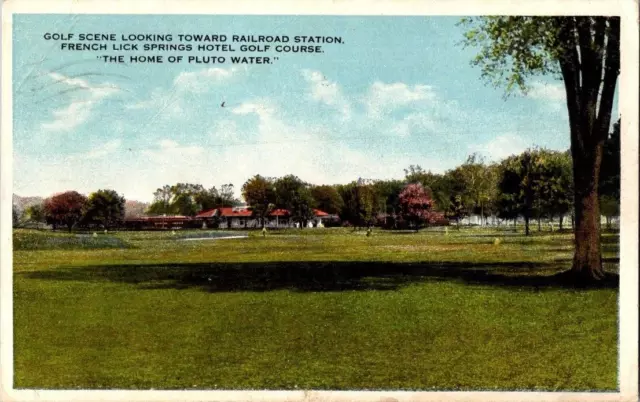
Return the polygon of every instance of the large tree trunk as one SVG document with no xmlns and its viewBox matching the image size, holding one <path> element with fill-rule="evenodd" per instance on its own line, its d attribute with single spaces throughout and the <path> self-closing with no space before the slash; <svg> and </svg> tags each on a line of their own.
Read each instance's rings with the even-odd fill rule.
<svg viewBox="0 0 640 402">
<path fill-rule="evenodd" d="M 565 86 L 571 138 L 571 149 L 574 176 L 575 250 L 572 271 L 578 281 L 591 281 L 602 279 L 604 275 L 601 258 L 600 217 L 598 185 L 603 145 L 608 133 L 609 129 L 617 79 L 620 68 L 620 19 L 616 17 L 571 17 L 564 19 L 559 34 L 559 43 L 564 47 L 562 56 L 558 58 Z"/>
<path fill-rule="evenodd" d="M 563 221 L 564 215 L 560 215 L 559 218 L 559 231 L 562 231 L 563 227 Z"/>
<path fill-rule="evenodd" d="M 582 173 L 575 174 L 576 191 L 575 200 L 575 252 L 572 270 L 581 280 L 589 281 L 601 279 L 604 275 L 601 258 L 600 220 L 599 201 L 597 184 L 601 158 L 602 145 L 600 145 L 595 155 L 578 156 L 573 163 L 579 168 L 573 171 Z"/>
<path fill-rule="evenodd" d="M 530 232 L 529 225 L 529 216 L 527 215 L 525 215 L 525 235 L 528 236 L 529 236 Z"/>
</svg>

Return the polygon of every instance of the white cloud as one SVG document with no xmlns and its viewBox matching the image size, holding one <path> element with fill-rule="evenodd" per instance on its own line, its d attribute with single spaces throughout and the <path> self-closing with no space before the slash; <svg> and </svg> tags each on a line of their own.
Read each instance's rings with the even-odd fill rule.
<svg viewBox="0 0 640 402">
<path fill-rule="evenodd" d="M 425 130 L 435 130 L 437 117 L 444 115 L 451 115 L 451 109 L 457 109 L 455 102 L 446 102 L 439 100 L 433 88 L 427 85 L 417 85 L 411 86 L 401 82 L 388 84 L 378 81 L 373 83 L 364 97 L 360 99 L 365 106 L 365 113 L 354 113 L 353 105 L 336 82 L 331 81 L 319 71 L 304 69 L 301 74 L 310 85 L 310 92 L 309 97 L 314 100 L 333 107 L 341 112 L 344 121 L 351 120 L 361 125 L 368 125 L 373 124 L 377 127 L 387 127 L 387 131 L 399 137 L 408 137 L 414 132 Z M 392 118 L 388 113 L 402 107 L 411 107 L 410 111 L 400 118 Z"/>
<path fill-rule="evenodd" d="M 423 85 L 415 85 L 412 87 L 404 83 L 395 83 L 387 84 L 378 81 L 373 83 L 364 101 L 366 107 L 370 117 L 376 118 L 380 118 L 386 113 L 398 108 L 413 104 L 421 104 L 433 102 L 437 99 L 435 92 L 431 86 Z"/>
<path fill-rule="evenodd" d="M 145 100 L 141 100 L 137 102 L 128 104 L 124 107 L 128 109 L 144 109 L 157 110 L 158 116 L 165 119 L 182 115 L 184 109 L 183 101 L 177 91 L 167 91 L 156 87 L 151 93 L 150 97 Z"/>
<path fill-rule="evenodd" d="M 269 98 L 252 99 L 229 110 L 230 118 L 213 125 L 209 136 L 202 141 L 210 145 L 186 143 L 174 137 L 165 137 L 141 151 L 114 152 L 113 157 L 99 158 L 122 144 L 115 143 L 104 144 L 92 153 L 91 169 L 87 169 L 87 160 L 60 157 L 44 161 L 34 159 L 16 163 L 16 177 L 22 177 L 15 184 L 15 190 L 22 194 L 47 196 L 53 193 L 70 189 L 88 193 L 100 188 L 113 188 L 130 200 L 149 201 L 158 187 L 179 182 L 199 183 L 206 187 L 232 182 L 239 197 L 242 183 L 255 174 L 277 177 L 288 174 L 294 174 L 311 183 L 347 183 L 360 177 L 381 179 L 402 177 L 402 169 L 416 162 L 433 170 L 443 166 L 435 161 L 413 154 L 396 151 L 391 147 L 380 150 L 366 146 L 354 147 L 336 135 L 335 126 L 325 122 L 311 124 L 295 119 L 286 119 L 279 106 Z M 231 133 L 238 138 L 230 141 L 215 141 L 224 132 Z M 235 121 L 250 115 L 257 117 L 242 125 Z"/>
<path fill-rule="evenodd" d="M 560 84 L 546 84 L 539 82 L 532 82 L 528 91 L 527 96 L 544 103 L 544 107 L 548 108 L 551 112 L 556 113 L 564 111 L 566 112 L 566 93 L 564 87 Z"/>
<path fill-rule="evenodd" d="M 434 132 L 436 129 L 436 123 L 433 117 L 428 112 L 415 112 L 407 114 L 404 118 L 396 120 L 391 120 L 391 133 L 400 137 L 407 137 L 414 133 L 424 133 L 424 131 Z"/>
<path fill-rule="evenodd" d="M 189 163 L 188 158 L 202 154 L 204 150 L 202 147 L 194 145 L 181 145 L 176 141 L 169 139 L 164 139 L 158 142 L 158 148 L 143 150 L 142 153 L 152 159 L 163 162 L 170 161 L 173 163 Z"/>
<path fill-rule="evenodd" d="M 394 124 L 391 129 L 391 132 L 399 137 L 407 137 L 409 136 L 411 132 L 411 128 L 408 122 L 404 121 L 401 121 Z"/>
<path fill-rule="evenodd" d="M 566 94 L 564 86 L 561 84 L 551 84 L 545 83 L 538 81 L 533 81 L 530 85 L 526 95 L 534 99 L 551 102 L 555 105 L 561 105 L 565 102 L 566 98 Z"/>
<path fill-rule="evenodd" d="M 228 69 L 222 68 L 215 67 L 193 72 L 182 72 L 178 74 L 174 80 L 174 88 L 183 91 L 198 93 L 203 93 L 208 91 L 212 85 L 225 81 L 231 78 L 240 69 L 233 67 Z"/>
<path fill-rule="evenodd" d="M 270 100 L 265 98 L 244 103 L 231 111 L 236 114 L 255 114 L 258 118 L 257 129 L 249 128 L 247 133 L 237 133 L 246 138 L 254 135 L 251 142 L 220 148 L 221 152 L 215 154 L 214 162 L 222 175 L 238 187 L 251 176 L 258 174 L 277 177 L 288 174 L 294 174 L 311 183 L 342 183 L 351 181 L 361 177 L 387 178 L 400 176 L 403 168 L 414 162 L 411 155 L 398 155 L 390 151 L 383 154 L 372 152 L 366 147 L 356 149 L 341 141 L 335 134 L 335 127 L 323 123 L 313 124 L 285 119 L 280 112 L 280 108 Z M 238 158 L 242 158 L 242 164 L 237 163 Z M 214 173 L 218 169 L 211 168 Z"/>
<path fill-rule="evenodd" d="M 227 119 L 223 120 L 219 120 L 215 122 L 208 136 L 216 142 L 220 142 L 237 141 L 242 139 L 242 136 L 235 121 Z"/>
<path fill-rule="evenodd" d="M 67 160 L 74 161 L 80 161 L 95 160 L 100 159 L 106 156 L 112 155 L 118 151 L 122 143 L 121 139 L 114 139 L 101 144 L 90 150 L 86 152 L 78 153 L 66 157 Z"/>
<path fill-rule="evenodd" d="M 95 159 L 103 157 L 112 154 L 120 148 L 122 142 L 120 139 L 116 139 L 107 142 L 96 148 L 95 148 L 87 153 L 83 156 L 87 159 Z"/>
<path fill-rule="evenodd" d="M 202 143 L 187 143 L 179 137 L 166 135 L 146 149 L 114 153 L 113 157 L 101 158 L 109 150 L 115 148 L 115 144 L 104 144 L 101 150 L 95 150 L 90 169 L 86 169 L 86 161 L 59 159 L 31 165 L 21 164 L 19 176 L 27 178 L 16 186 L 23 194 L 47 195 L 53 192 L 66 190 L 67 185 L 82 192 L 91 192 L 98 188 L 113 188 L 124 194 L 127 199 L 150 201 L 155 188 L 178 182 L 200 183 L 206 187 L 233 182 L 238 197 L 243 183 L 254 174 L 277 177 L 287 174 L 294 174 L 311 183 L 347 183 L 360 177 L 382 179 L 401 178 L 404 167 L 417 163 L 436 172 L 449 168 L 446 161 L 425 157 L 418 148 L 407 151 L 405 139 L 392 136 L 408 137 L 420 131 L 433 129 L 438 121 L 441 102 L 434 104 L 430 86 L 377 83 L 369 93 L 377 93 L 378 107 L 381 111 L 393 110 L 398 105 L 416 104 L 421 107 L 409 110 L 401 116 L 381 115 L 381 120 L 372 122 L 365 110 L 352 108 L 353 117 L 341 124 L 307 116 L 292 116 L 271 98 L 249 98 L 244 102 L 219 110 L 229 115 L 218 118 L 200 136 Z M 328 89 L 311 86 L 310 98 L 326 104 L 342 94 L 340 87 L 329 84 Z M 385 136 L 390 140 L 381 146 L 365 141 L 355 143 L 361 134 Z M 313 72 L 307 72 L 311 82 L 322 83 Z M 158 91 L 154 102 L 162 102 L 162 93 Z M 137 107 L 151 107 L 148 103 Z M 117 136 L 123 139 L 124 131 Z M 339 110 L 338 104 L 331 104 Z"/>
<path fill-rule="evenodd" d="M 175 148 L 179 147 L 179 144 L 175 141 L 167 139 L 162 139 L 164 140 L 159 141 L 159 144 L 160 148 L 164 149 L 168 149 Z"/>
<path fill-rule="evenodd" d="M 302 70 L 302 75 L 306 81 L 310 84 L 310 95 L 312 99 L 333 107 L 340 111 L 343 119 L 349 119 L 351 116 L 351 107 L 350 103 L 346 98 L 337 83 L 329 80 L 320 72 L 306 69 Z"/>
<path fill-rule="evenodd" d="M 243 115 L 255 113 L 257 115 L 262 119 L 267 119 L 271 117 L 274 112 L 274 108 L 265 100 L 259 99 L 252 102 L 247 102 L 243 103 L 236 107 L 231 110 L 232 113 L 237 114 Z"/>
<path fill-rule="evenodd" d="M 78 126 L 87 121 L 90 116 L 94 106 L 94 101 L 77 101 L 71 103 L 65 108 L 54 110 L 52 113 L 54 119 L 50 121 L 41 123 L 41 128 L 46 131 L 68 131 Z"/>
<path fill-rule="evenodd" d="M 491 161 L 498 161 L 513 155 L 519 154 L 531 146 L 525 139 L 515 134 L 508 134 L 504 135 L 498 136 L 483 144 L 469 145 L 469 152 L 472 153 L 476 152 L 485 157 Z"/>
<path fill-rule="evenodd" d="M 118 87 L 110 84 L 92 85 L 87 81 L 79 78 L 68 77 L 58 73 L 48 73 L 48 77 L 55 81 L 69 86 L 76 89 L 74 99 L 65 107 L 58 109 L 52 111 L 53 120 L 41 123 L 41 128 L 45 131 L 51 131 L 56 132 L 72 130 L 85 122 L 89 119 L 96 105 L 104 99 L 120 91 Z"/>
<path fill-rule="evenodd" d="M 164 119 L 175 118 L 184 115 L 185 111 L 189 109 L 185 104 L 184 96 L 189 93 L 200 94 L 209 92 L 213 87 L 227 81 L 242 69 L 236 67 L 232 67 L 227 69 L 215 67 L 191 72 L 184 71 L 176 75 L 173 81 L 173 85 L 168 89 L 159 87 L 154 89 L 148 98 L 124 105 L 127 109 L 152 110 L 156 110 L 159 117 Z"/>
</svg>

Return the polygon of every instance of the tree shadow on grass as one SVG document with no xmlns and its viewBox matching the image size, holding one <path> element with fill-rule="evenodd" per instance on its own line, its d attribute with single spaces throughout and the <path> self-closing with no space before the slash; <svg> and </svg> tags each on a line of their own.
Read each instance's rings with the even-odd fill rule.
<svg viewBox="0 0 640 402">
<path fill-rule="evenodd" d="M 61 267 L 54 269 L 16 274 L 32 279 L 63 281 L 107 281 L 119 283 L 135 284 L 144 289 L 187 289 L 194 288 L 210 292 L 254 291 L 259 292 L 283 289 L 305 292 L 357 291 L 376 290 L 395 290 L 413 283 L 429 281 L 455 281 L 471 285 L 507 287 L 538 291 L 546 289 L 575 289 L 588 287 L 618 288 L 618 275 L 610 274 L 597 284 L 578 284 L 567 270 L 569 266 L 565 260 L 550 263 L 502 262 L 483 264 L 464 262 L 424 262 L 410 263 L 386 262 L 294 261 L 290 262 L 211 263 L 186 263 L 131 265 L 103 265 L 79 267 Z"/>
<path fill-rule="evenodd" d="M 553 246 L 544 248 L 545 252 L 561 252 L 574 253 L 574 248 L 573 243 L 568 243 L 563 246 Z M 601 249 L 602 253 L 612 253 L 619 254 L 619 245 L 612 243 L 608 243 L 606 244 L 602 244 Z"/>
</svg>

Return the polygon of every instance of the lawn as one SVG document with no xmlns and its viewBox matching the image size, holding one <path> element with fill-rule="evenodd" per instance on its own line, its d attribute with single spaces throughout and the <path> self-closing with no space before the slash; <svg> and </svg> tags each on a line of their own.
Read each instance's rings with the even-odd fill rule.
<svg viewBox="0 0 640 402">
<path fill-rule="evenodd" d="M 14 355 L 16 388 L 78 389 L 295 389 L 510 390 L 617 390 L 617 285 L 615 281 L 599 288 L 573 288 L 552 275 L 570 266 L 573 247 L 571 234 L 540 232 L 528 237 L 514 232 L 465 228 L 408 233 L 375 231 L 371 236 L 345 229 L 312 229 L 271 232 L 265 237 L 251 231 L 248 238 L 183 241 L 197 232 L 128 232 L 88 235 L 16 230 L 14 234 Z M 602 238 L 606 269 L 613 272 L 618 270 L 618 235 L 608 233 Z"/>
</svg>

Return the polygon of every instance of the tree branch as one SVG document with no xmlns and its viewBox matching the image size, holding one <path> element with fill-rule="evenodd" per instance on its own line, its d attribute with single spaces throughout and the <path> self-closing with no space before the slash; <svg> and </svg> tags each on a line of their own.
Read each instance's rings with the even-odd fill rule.
<svg viewBox="0 0 640 402">
<path fill-rule="evenodd" d="M 557 46 L 565 50 L 560 52 L 559 62 L 567 97 L 566 98 L 569 119 L 572 149 L 576 147 L 582 148 L 581 138 L 578 134 L 578 129 L 577 124 L 580 112 L 580 99 L 581 95 L 579 79 L 579 60 L 576 47 L 575 28 L 572 18 L 568 18 L 561 23 L 561 28 L 559 34 L 559 42 Z"/>
<path fill-rule="evenodd" d="M 593 46 L 595 53 L 595 67 L 598 69 L 595 75 L 597 79 L 601 79 L 603 70 L 603 61 L 605 53 L 604 43 L 605 39 L 606 25 L 606 21 L 607 21 L 605 17 L 594 17 L 594 37 Z"/>
<path fill-rule="evenodd" d="M 592 22 L 591 17 L 576 17 L 576 26 L 579 40 L 580 52 L 580 70 L 582 74 L 582 90 L 580 102 L 581 108 L 580 117 L 582 121 L 588 128 L 583 134 L 590 138 L 596 119 L 596 107 L 601 78 L 601 74 L 596 74 L 599 69 L 597 66 L 597 57 L 593 47 L 592 38 Z"/>
<path fill-rule="evenodd" d="M 583 73 L 582 87 L 588 87 L 593 77 L 588 74 L 585 77 L 586 70 L 584 67 L 588 68 L 594 63 L 594 52 L 592 48 L 591 35 L 591 22 L 590 17 L 575 17 L 575 23 L 578 36 L 578 44 L 580 47 L 581 70 Z"/>
<path fill-rule="evenodd" d="M 607 136 L 611 119 L 611 113 L 614 97 L 617 79 L 620 71 L 620 21 L 619 17 L 608 18 L 609 31 L 607 36 L 605 68 L 603 83 L 603 87 L 599 109 L 597 112 L 597 119 L 596 126 L 597 140 L 603 140 Z"/>
</svg>

